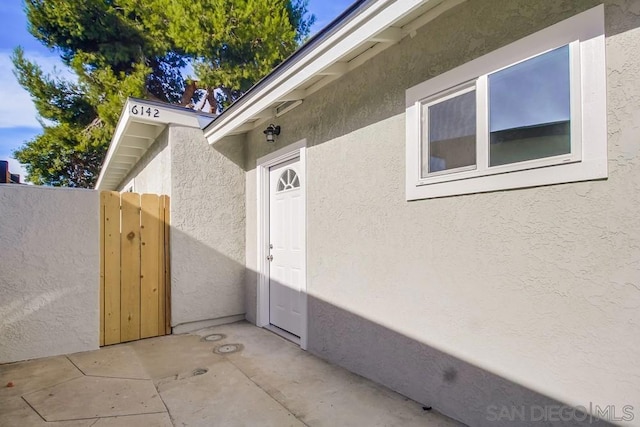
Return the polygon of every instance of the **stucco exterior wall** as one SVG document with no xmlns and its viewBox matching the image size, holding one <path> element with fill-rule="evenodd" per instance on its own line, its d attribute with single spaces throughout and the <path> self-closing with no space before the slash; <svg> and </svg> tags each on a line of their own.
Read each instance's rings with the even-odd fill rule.
<svg viewBox="0 0 640 427">
<path fill-rule="evenodd" d="M 152 145 L 123 181 L 118 185 L 118 191 L 127 191 L 133 185 L 133 192 L 167 195 L 171 196 L 171 152 L 169 142 L 169 132 L 167 128 L 158 136 Z"/>
<path fill-rule="evenodd" d="M 171 125 L 169 132 L 171 149 L 171 258 L 172 280 L 172 326 L 178 326 L 178 331 L 188 330 L 190 322 L 199 322 L 193 328 L 205 326 L 207 321 L 222 321 L 244 317 L 245 279 L 245 184 L 244 173 L 239 160 L 243 156 L 242 147 L 233 148 L 233 152 L 222 153 L 210 146 L 206 141 L 201 130 Z"/>
<path fill-rule="evenodd" d="M 255 172 L 255 160 L 269 152 L 307 137 L 307 282 L 309 297 L 309 350 L 472 425 L 491 425 L 487 405 L 551 404 L 554 400 L 571 405 L 616 405 L 618 410 L 639 400 L 640 310 L 640 159 L 637 140 L 640 127 L 640 10 L 636 1 L 605 1 L 606 22 L 609 178 L 604 180 L 410 202 L 405 200 L 405 89 L 600 3 L 596 1 L 475 0 L 464 3 L 338 81 L 306 99 L 302 105 L 279 119 L 283 129 L 276 145 L 268 146 L 259 130 L 249 135 L 247 148 L 247 223 L 255 223 Z M 256 247 L 255 235 L 247 234 L 247 248 Z M 256 256 L 247 250 L 247 263 Z M 640 422 L 637 406 L 634 423 Z"/>
<path fill-rule="evenodd" d="M 99 345 L 99 193 L 87 190 L 56 189 L 31 186 L 0 185 L 0 363 L 97 349 Z"/>
</svg>

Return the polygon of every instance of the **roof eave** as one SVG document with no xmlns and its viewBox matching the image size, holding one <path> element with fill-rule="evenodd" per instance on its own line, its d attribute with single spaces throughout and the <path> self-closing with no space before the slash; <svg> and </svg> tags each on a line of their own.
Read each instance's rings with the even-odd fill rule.
<svg viewBox="0 0 640 427">
<path fill-rule="evenodd" d="M 122 181 L 146 153 L 156 139 L 169 124 L 174 124 L 201 129 L 213 120 L 214 115 L 197 111 L 174 105 L 134 98 L 128 98 L 124 105 L 95 187 L 96 190 L 115 190 Z"/>
<path fill-rule="evenodd" d="M 369 0 L 355 3 L 349 10 L 321 32 L 320 37 L 312 39 L 252 88 L 205 128 L 205 136 L 211 145 L 228 137 L 241 135 L 276 117 L 274 106 L 287 101 L 301 100 L 359 66 L 406 36 L 414 34 L 418 28 L 465 0 Z"/>
</svg>

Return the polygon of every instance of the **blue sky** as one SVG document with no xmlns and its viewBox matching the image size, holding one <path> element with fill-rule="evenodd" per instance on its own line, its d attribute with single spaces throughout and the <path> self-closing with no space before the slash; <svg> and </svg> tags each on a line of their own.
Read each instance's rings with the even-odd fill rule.
<svg viewBox="0 0 640 427">
<path fill-rule="evenodd" d="M 0 160 L 9 160 L 12 173 L 26 174 L 23 168 L 11 157 L 11 153 L 17 148 L 40 132 L 41 128 L 36 116 L 36 112 L 28 94 L 18 84 L 12 72 L 12 66 L 10 56 L 14 48 L 19 45 L 23 47 L 27 57 L 35 61 L 42 66 L 45 71 L 52 72 L 66 72 L 55 53 L 50 51 L 31 36 L 27 29 L 27 21 L 24 13 L 22 0 L 1 0 L 0 5 L 0 97 L 3 101 L 0 105 Z M 309 9 L 316 17 L 316 22 L 311 30 L 313 34 L 325 26 L 347 8 L 354 0 L 309 0 Z"/>
</svg>

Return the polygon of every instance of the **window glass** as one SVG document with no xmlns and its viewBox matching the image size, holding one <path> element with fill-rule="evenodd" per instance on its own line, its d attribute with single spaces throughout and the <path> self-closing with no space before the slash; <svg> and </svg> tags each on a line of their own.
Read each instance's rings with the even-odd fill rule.
<svg viewBox="0 0 640 427">
<path fill-rule="evenodd" d="M 472 166 L 476 165 L 476 90 L 472 90 L 436 104 L 430 105 L 425 113 L 428 114 L 428 138 L 423 138 L 422 176 L 432 173 Z"/>
<path fill-rule="evenodd" d="M 570 122 L 570 81 L 569 46 L 564 46 L 492 74 L 488 76 L 489 92 L 490 140 L 489 159 L 489 166 L 495 166 L 571 153 Z"/>
<path fill-rule="evenodd" d="M 281 175 L 278 181 L 276 191 L 278 192 L 292 189 L 300 187 L 300 181 L 295 171 L 291 169 L 286 169 Z"/>
</svg>

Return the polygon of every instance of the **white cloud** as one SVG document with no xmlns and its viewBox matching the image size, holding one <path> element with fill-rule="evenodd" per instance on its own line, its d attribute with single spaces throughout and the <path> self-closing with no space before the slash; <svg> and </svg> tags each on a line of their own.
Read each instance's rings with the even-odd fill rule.
<svg viewBox="0 0 640 427">
<path fill-rule="evenodd" d="M 38 127 L 37 113 L 29 94 L 18 83 L 16 78 L 13 73 L 13 65 L 10 58 L 11 52 L 7 51 L 0 51 L 0 101 L 0 128 L 29 127 Z M 59 71 L 61 76 L 74 79 L 74 75 L 61 62 L 57 56 L 47 56 L 25 52 L 25 56 L 29 59 L 39 64 L 46 73 L 54 73 L 55 69 Z"/>
<path fill-rule="evenodd" d="M 28 93 L 20 86 L 12 72 L 13 66 L 8 54 L 0 54 L 0 99 L 4 100 L 0 104 L 0 127 L 4 128 L 19 127 L 31 127 L 40 126 L 36 118 L 37 113 Z"/>
</svg>

